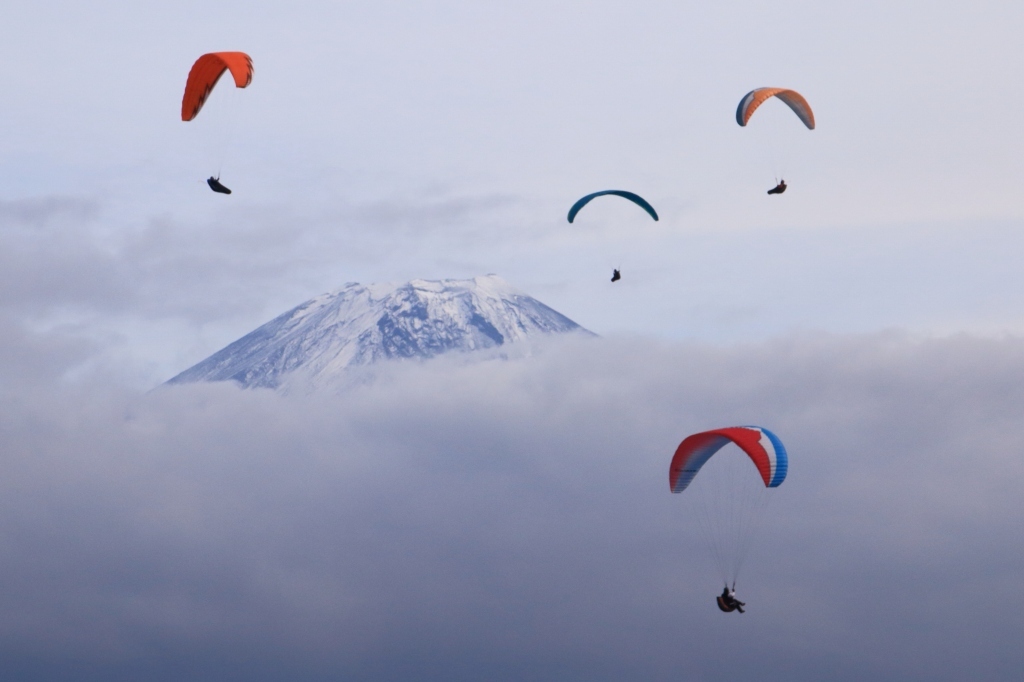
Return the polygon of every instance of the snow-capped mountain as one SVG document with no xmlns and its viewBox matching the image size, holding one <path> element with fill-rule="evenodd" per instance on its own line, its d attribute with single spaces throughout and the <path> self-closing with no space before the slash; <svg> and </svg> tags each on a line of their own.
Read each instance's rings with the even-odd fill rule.
<svg viewBox="0 0 1024 682">
<path fill-rule="evenodd" d="M 336 291 L 318 296 L 283 314 L 171 379 L 168 383 L 233 380 L 245 387 L 278 387 L 293 374 L 303 374 L 306 381 L 317 384 L 343 372 L 347 367 L 398 358 L 428 358 L 452 351 L 473 351 L 496 347 L 544 334 L 573 332 L 590 333 L 565 316 L 516 289 L 494 274 L 466 280 L 415 280 L 402 284 L 348 284 Z"/>
</svg>

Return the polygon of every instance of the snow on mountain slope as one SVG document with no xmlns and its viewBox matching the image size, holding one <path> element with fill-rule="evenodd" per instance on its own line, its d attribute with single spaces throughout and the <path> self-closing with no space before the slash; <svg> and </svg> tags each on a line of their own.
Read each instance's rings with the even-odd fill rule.
<svg viewBox="0 0 1024 682">
<path fill-rule="evenodd" d="M 428 358 L 452 351 L 471 351 L 492 348 L 544 334 L 588 331 L 560 313 L 514 288 L 495 274 L 464 280 L 416 280 L 403 284 L 347 284 L 339 290 L 316 297 L 283 314 L 171 379 L 167 384 L 232 380 L 246 387 L 278 387 L 290 375 L 300 373 L 314 385 L 341 373 L 347 367 L 398 358 Z"/>
</svg>

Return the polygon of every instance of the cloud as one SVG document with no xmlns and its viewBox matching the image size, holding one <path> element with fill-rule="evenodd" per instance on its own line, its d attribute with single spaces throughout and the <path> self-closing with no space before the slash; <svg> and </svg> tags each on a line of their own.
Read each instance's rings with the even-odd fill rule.
<svg viewBox="0 0 1024 682">
<path fill-rule="evenodd" d="M 288 396 L 219 384 L 176 387 L 141 396 L 102 384 L 70 384 L 43 376 L 3 386 L 0 432 L 5 474 L 0 483 L 0 657 L 23 678 L 130 679 L 736 679 L 920 679 L 1007 678 L 1020 667 L 1020 508 L 1024 341 L 957 337 L 927 341 L 882 334 L 868 337 L 804 336 L 727 349 L 623 339 L 564 340 L 524 358 L 470 365 L 455 359 L 385 366 L 374 379 L 338 395 Z M 756 546 L 739 586 L 750 607 L 743 617 L 724 616 L 712 604 L 719 581 L 688 513 L 688 501 L 667 491 L 667 465 L 674 447 L 690 431 L 738 423 L 762 423 L 779 433 L 791 451 L 792 472 L 769 509 L 768 539 Z"/>
<path fill-rule="evenodd" d="M 80 221 L 91 220 L 97 216 L 99 208 L 95 202 L 83 198 L 61 196 L 46 197 L 5 201 L 0 200 L 0 218 L 6 227 L 17 226 L 39 228 L 61 219 L 70 219 Z"/>
<path fill-rule="evenodd" d="M 226 311 L 242 314 L 265 306 L 269 293 L 283 287 L 309 294 L 344 284 L 333 273 L 343 264 L 379 262 L 400 251 L 409 260 L 419 257 L 434 261 L 425 253 L 440 244 L 449 252 L 445 259 L 465 258 L 466 243 L 493 248 L 495 242 L 515 241 L 509 229 L 494 235 L 495 210 L 519 208 L 520 200 L 510 196 L 489 195 L 453 197 L 443 192 L 439 196 L 360 202 L 334 201 L 329 207 L 304 210 L 272 205 L 229 207 L 202 219 L 153 214 L 137 219 L 88 200 L 62 197 L 0 202 L 0 245 L 3 256 L 1 305 L 39 319 L 67 310 L 101 316 L 183 317 L 201 323 L 223 319 Z M 288 298 L 290 306 L 301 301 Z"/>
</svg>

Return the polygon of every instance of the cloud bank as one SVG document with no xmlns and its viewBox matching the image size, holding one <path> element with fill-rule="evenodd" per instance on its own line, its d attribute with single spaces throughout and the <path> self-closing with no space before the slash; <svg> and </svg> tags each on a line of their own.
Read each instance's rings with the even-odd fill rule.
<svg viewBox="0 0 1024 682">
<path fill-rule="evenodd" d="M 1010 679 L 1024 661 L 1017 645 L 1024 630 L 1018 586 L 1024 555 L 1020 539 L 1024 384 L 1024 341 L 960 337 L 923 341 L 895 334 L 862 337 L 804 336 L 727 349 L 623 339 L 562 340 L 519 359 L 468 364 L 457 358 L 386 366 L 371 380 L 337 395 L 287 396 L 219 384 L 173 387 L 144 395 L 40 374 L 2 386 L 0 512 L 0 665 L 9 679 L 148 680 L 207 679 L 519 680 L 724 679 Z M 735 618 L 714 609 L 717 577 L 682 498 L 668 493 L 667 465 L 678 440 L 696 430 L 738 423 L 766 424 L 782 437 L 791 453 L 792 472 L 769 509 L 768 536 L 755 547 L 740 582 L 749 613 Z"/>
</svg>

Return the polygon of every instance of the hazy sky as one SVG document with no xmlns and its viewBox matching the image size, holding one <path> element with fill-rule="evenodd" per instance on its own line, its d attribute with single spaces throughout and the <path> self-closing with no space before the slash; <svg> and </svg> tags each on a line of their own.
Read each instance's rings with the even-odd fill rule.
<svg viewBox="0 0 1024 682">
<path fill-rule="evenodd" d="M 799 330 L 864 331 L 901 327 L 927 333 L 1024 331 L 1018 313 L 1024 302 L 1013 255 L 1024 247 L 1019 187 L 1024 178 L 1014 113 L 1024 107 L 1024 92 L 1014 86 L 1024 62 L 1016 43 L 1024 9 L 1011 3 L 882 2 L 843 7 L 784 1 L 769 3 L 387 3 L 34 3 L 6 9 L 0 32 L 0 76 L 11 94 L 0 113 L 0 215 L 4 258 L 17 260 L 19 287 L 51 290 L 30 312 L 37 325 L 84 320 L 89 332 L 123 339 L 116 356 L 153 364 L 139 384 L 163 380 L 294 304 L 350 281 L 389 281 L 497 273 L 597 332 L 740 342 Z M 180 98 L 188 69 L 198 53 L 241 48 L 253 55 L 257 74 L 248 90 L 219 86 L 196 121 L 180 122 Z M 818 128 L 808 132 L 780 102 L 769 102 L 745 130 L 732 117 L 741 95 L 760 84 L 801 90 L 816 109 Z M 663 215 L 658 224 L 623 201 L 595 204 L 571 227 L 563 217 L 577 196 L 610 186 L 638 191 Z M 235 195 L 214 195 L 201 182 L 218 171 Z M 765 197 L 779 172 L 791 183 L 785 197 Z M 614 289 L 607 280 L 614 266 L 625 274 Z"/>
<path fill-rule="evenodd" d="M 5 6 L 0 23 L 0 301 L 0 488 L 0 675 L 6 679 L 910 679 L 1016 679 L 1022 667 L 1021 526 L 1024 294 L 1017 254 L 1024 250 L 1024 150 L 1019 142 L 1024 6 L 1006 2 L 390 2 L 40 2 Z M 284 310 L 343 283 L 465 277 L 493 272 L 604 337 L 590 344 L 561 344 L 517 362 L 404 368 L 348 395 L 309 400 L 213 386 L 144 393 Z M 752 608 L 743 618 L 722 617 L 709 601 L 717 586 L 665 482 L 670 453 L 687 432 L 734 423 L 761 423 L 783 436 L 795 464 L 775 513 L 774 547 L 761 547 L 746 589 Z M 221 83 L 195 122 L 180 122 L 181 91 L 194 58 L 213 50 L 246 50 L 257 70 L 248 90 Z M 745 129 L 733 119 L 741 95 L 763 85 L 794 87 L 810 99 L 819 125 L 810 132 L 779 102 L 768 102 Z M 624 201 L 598 200 L 569 225 L 564 213 L 581 194 L 610 187 L 638 191 L 659 209 L 658 224 Z M 218 172 L 234 195 L 214 195 L 202 181 Z M 791 184 L 784 197 L 764 196 L 780 174 Z"/>
</svg>

